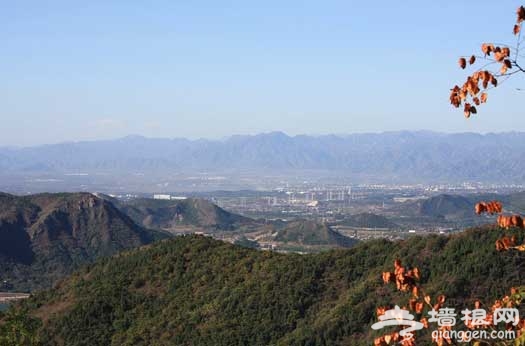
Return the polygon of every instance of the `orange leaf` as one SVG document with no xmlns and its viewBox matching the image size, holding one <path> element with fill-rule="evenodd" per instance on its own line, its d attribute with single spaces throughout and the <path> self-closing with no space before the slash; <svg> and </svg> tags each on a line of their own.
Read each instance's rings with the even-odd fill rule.
<svg viewBox="0 0 525 346">
<path fill-rule="evenodd" d="M 471 107 L 470 103 L 465 103 L 464 108 L 464 114 L 466 118 L 469 118 L 471 114 L 471 112 L 470 111 Z"/>
<path fill-rule="evenodd" d="M 414 268 L 413 269 L 413 273 L 415 278 L 419 280 L 420 278 L 420 272 L 418 268 L 416 267 Z"/>
<path fill-rule="evenodd" d="M 514 26 L 513 31 L 514 35 L 518 35 L 520 31 L 521 27 L 521 26 L 517 24 L 515 25 Z"/>
<path fill-rule="evenodd" d="M 472 106 L 471 106 L 470 110 L 471 114 L 477 114 L 477 110 L 476 107 Z"/>
<path fill-rule="evenodd" d="M 424 306 L 423 302 L 417 302 L 415 308 L 415 312 L 419 314 L 422 313 Z"/>
<path fill-rule="evenodd" d="M 474 97 L 473 100 L 473 101 L 478 107 L 480 104 L 480 99 L 478 97 Z"/>
<path fill-rule="evenodd" d="M 495 87 L 497 87 L 498 83 L 497 79 L 493 76 L 491 76 L 491 80 L 490 80 L 492 85 Z"/>
<path fill-rule="evenodd" d="M 520 6 L 517 11 L 517 23 L 521 23 L 524 19 L 525 21 L 525 8 L 522 6 Z"/>
<path fill-rule="evenodd" d="M 419 288 L 416 286 L 414 286 L 412 290 L 412 293 L 414 297 L 418 298 L 419 296 Z"/>
<path fill-rule="evenodd" d="M 491 73 L 488 71 L 486 70 L 482 72 L 482 79 L 485 81 L 490 81 Z"/>
<path fill-rule="evenodd" d="M 472 55 L 469 60 L 469 64 L 471 65 L 475 63 L 476 59 L 477 58 L 473 55 Z"/>
<path fill-rule="evenodd" d="M 409 308 L 411 311 L 415 311 L 416 309 L 417 300 L 415 299 L 410 299 L 409 302 Z"/>
<path fill-rule="evenodd" d="M 525 244 L 520 245 L 513 248 L 515 249 L 522 252 L 525 251 Z"/>
<path fill-rule="evenodd" d="M 505 59 L 503 63 L 504 63 L 506 67 L 510 69 L 512 68 L 512 64 L 510 60 L 509 59 Z"/>
<path fill-rule="evenodd" d="M 460 68 L 465 69 L 466 65 L 466 59 L 462 57 L 462 58 L 459 59 L 459 64 Z"/>
<path fill-rule="evenodd" d="M 503 76 L 507 71 L 507 69 L 508 69 L 506 65 L 502 65 L 501 70 L 500 68 L 500 72 Z"/>
<path fill-rule="evenodd" d="M 482 52 L 486 55 L 490 55 L 491 52 L 494 51 L 494 47 L 493 44 L 485 43 L 483 43 L 481 48 Z"/>
<path fill-rule="evenodd" d="M 428 304 L 432 303 L 431 302 L 431 297 L 428 295 L 427 294 L 424 298 L 425 302 Z"/>
<path fill-rule="evenodd" d="M 487 101 L 487 97 L 488 97 L 487 93 L 483 92 L 480 97 L 481 104 L 482 103 L 486 103 Z"/>
</svg>

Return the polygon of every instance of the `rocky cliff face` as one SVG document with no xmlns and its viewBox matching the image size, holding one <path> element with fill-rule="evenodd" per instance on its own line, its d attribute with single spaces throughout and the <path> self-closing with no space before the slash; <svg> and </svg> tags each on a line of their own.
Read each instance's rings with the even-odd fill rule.
<svg viewBox="0 0 525 346">
<path fill-rule="evenodd" d="M 28 289 L 47 287 L 56 280 L 68 274 L 74 269 L 83 264 L 89 263 L 102 256 L 110 256 L 122 250 L 148 244 L 161 235 L 157 233 L 140 227 L 108 201 L 86 193 L 75 193 L 71 194 L 45 194 L 19 197 L 5 194 L 0 195 L 0 279 L 11 281 L 15 288 Z"/>
</svg>

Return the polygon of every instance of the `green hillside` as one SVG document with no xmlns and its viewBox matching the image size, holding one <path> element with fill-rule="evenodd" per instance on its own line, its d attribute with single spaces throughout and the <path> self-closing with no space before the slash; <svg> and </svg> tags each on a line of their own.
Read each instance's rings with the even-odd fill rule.
<svg viewBox="0 0 525 346">
<path fill-rule="evenodd" d="M 474 203 L 464 196 L 442 194 L 423 201 L 420 206 L 419 211 L 421 215 L 435 217 L 446 217 L 450 218 L 467 217 L 474 217 L 475 215 L 473 207 Z"/>
<path fill-rule="evenodd" d="M 274 240 L 279 242 L 299 244 L 307 246 L 311 245 L 316 246 L 322 245 L 336 247 L 349 247 L 358 242 L 335 231 L 325 224 L 320 223 L 308 220 L 298 220 L 283 224 L 282 229 L 277 231 L 277 234 Z"/>
<path fill-rule="evenodd" d="M 475 298 L 487 303 L 506 294 L 511 286 L 524 285 L 525 255 L 515 252 L 496 253 L 493 242 L 504 233 L 516 234 L 521 242 L 522 233 L 485 227 L 466 231 L 452 236 L 415 237 L 399 242 L 380 240 L 361 243 L 347 250 L 335 250 L 313 255 L 282 254 L 246 249 L 205 237 L 187 236 L 167 240 L 148 247 L 129 251 L 115 257 L 100 259 L 98 263 L 76 273 L 52 290 L 41 293 L 23 302 L 19 309 L 27 311 L 33 320 L 24 320 L 26 325 L 33 323 L 42 345 L 229 345 L 370 345 L 375 332 L 371 332 L 370 325 L 376 320 L 375 307 L 407 304 L 409 296 L 396 291 L 394 286 L 383 286 L 380 273 L 392 270 L 392 262 L 400 257 L 406 266 L 418 266 L 421 271 L 421 280 L 430 295 L 443 294 L 449 297 L 448 306 L 459 308 L 471 306 Z M 431 340 L 427 334 L 420 340 Z M 4 318 L 4 323 L 10 323 L 10 318 Z"/>
<path fill-rule="evenodd" d="M 209 231 L 220 230 L 224 231 L 233 230 L 244 224 L 254 222 L 251 219 L 228 212 L 212 203 L 203 199 L 190 198 L 183 200 L 159 200 L 143 198 L 133 200 L 126 202 L 119 202 L 115 203 L 122 211 L 128 215 L 138 224 L 149 228 L 167 230 L 175 230 L 179 227 L 189 226 L 202 228 Z"/>
<path fill-rule="evenodd" d="M 394 229 L 399 228 L 399 226 L 384 216 L 371 213 L 359 213 L 361 214 L 352 215 L 344 219 L 344 220 L 341 224 L 346 226 L 364 228 L 389 228 Z"/>
</svg>

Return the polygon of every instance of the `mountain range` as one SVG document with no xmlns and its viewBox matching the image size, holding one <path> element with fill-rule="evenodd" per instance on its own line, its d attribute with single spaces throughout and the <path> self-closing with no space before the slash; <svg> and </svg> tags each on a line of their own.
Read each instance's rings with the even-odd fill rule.
<svg viewBox="0 0 525 346">
<path fill-rule="evenodd" d="M 0 172 L 5 175 L 48 173 L 62 173 L 95 172 L 107 174 L 117 174 L 121 172 L 154 172 L 161 175 L 170 172 L 238 172 L 243 171 L 260 172 L 264 171 L 281 172 L 304 170 L 324 170 L 362 179 L 375 178 L 384 181 L 467 181 L 522 182 L 525 177 L 525 133 L 476 134 L 472 133 L 445 134 L 425 131 L 419 132 L 405 132 L 366 134 L 311 136 L 304 135 L 290 136 L 280 132 L 267 133 L 251 136 L 235 136 L 222 140 L 157 139 L 132 136 L 114 140 L 83 142 L 72 142 L 23 148 L 0 148 Z"/>
</svg>

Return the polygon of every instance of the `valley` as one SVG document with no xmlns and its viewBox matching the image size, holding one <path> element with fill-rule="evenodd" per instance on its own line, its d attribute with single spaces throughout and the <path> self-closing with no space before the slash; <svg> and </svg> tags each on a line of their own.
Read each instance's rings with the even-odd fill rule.
<svg viewBox="0 0 525 346">
<path fill-rule="evenodd" d="M 111 256 L 123 250 L 145 245 L 175 236 L 194 234 L 206 236 L 246 247 L 267 251 L 304 254 L 322 252 L 339 248 L 350 248 L 362 241 L 374 239 L 402 240 L 415 236 L 446 235 L 462 231 L 466 227 L 495 223 L 495 217 L 475 215 L 472 205 L 482 199 L 501 199 L 507 211 L 520 212 L 525 211 L 525 193 L 513 193 L 502 195 L 491 193 L 480 193 L 461 195 L 437 194 L 427 198 L 408 198 L 402 202 L 393 202 L 396 197 L 378 198 L 378 190 L 368 196 L 361 191 L 360 199 L 320 201 L 314 208 L 305 204 L 302 213 L 298 202 L 290 201 L 299 212 L 282 214 L 269 218 L 266 211 L 259 213 L 252 211 L 245 216 L 227 211 L 211 201 L 224 205 L 239 198 L 234 196 L 205 198 L 195 197 L 165 200 L 142 197 L 121 199 L 102 194 L 77 193 L 43 194 L 20 196 L 0 194 L 0 278 L 3 283 L 3 291 L 27 292 L 48 288 L 74 271 L 103 257 Z M 252 197 L 254 204 L 267 199 L 263 194 Z M 373 212 L 351 213 L 372 208 Z M 246 203 L 249 197 L 239 197 Z"/>
</svg>

